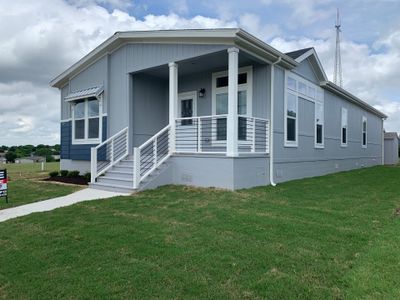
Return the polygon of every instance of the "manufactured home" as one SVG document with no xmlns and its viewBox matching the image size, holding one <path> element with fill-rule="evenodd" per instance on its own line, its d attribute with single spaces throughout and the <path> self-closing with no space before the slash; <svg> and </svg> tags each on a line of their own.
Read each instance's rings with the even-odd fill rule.
<svg viewBox="0 0 400 300">
<path fill-rule="evenodd" d="M 167 184 L 177 184 L 234 189 L 273 184 L 294 179 L 383 164 L 384 114 L 360 99 L 329 81 L 313 47 L 288 53 L 281 52 L 241 29 L 178 30 L 118 32 L 53 80 L 50 85 L 59 89 L 61 96 L 61 168 L 92 173 L 91 186 L 102 189 L 129 191 L 141 190 Z"/>
</svg>

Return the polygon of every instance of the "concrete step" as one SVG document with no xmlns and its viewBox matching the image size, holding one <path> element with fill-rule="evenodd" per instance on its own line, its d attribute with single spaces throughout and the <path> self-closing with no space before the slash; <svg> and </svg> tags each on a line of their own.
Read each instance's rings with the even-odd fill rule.
<svg viewBox="0 0 400 300">
<path fill-rule="evenodd" d="M 115 166 L 129 167 L 132 167 L 133 169 L 133 160 L 129 160 L 126 159 L 122 160 Z"/>
<path fill-rule="evenodd" d="M 111 171 L 124 172 L 129 172 L 133 174 L 133 166 L 129 167 L 130 166 L 115 166 L 111 168 Z"/>
<path fill-rule="evenodd" d="M 106 176 L 99 177 L 97 183 L 103 184 L 116 185 L 128 188 L 133 188 L 133 181 L 128 179 L 121 178 L 108 176 L 108 174 L 106 174 Z"/>
<path fill-rule="evenodd" d="M 124 186 L 120 186 L 115 184 L 111 184 L 113 185 L 102 183 L 97 182 L 95 183 L 89 183 L 89 187 L 91 188 L 103 190 L 108 191 L 118 192 L 130 194 L 137 192 L 138 191 L 132 188 L 128 188 Z"/>
<path fill-rule="evenodd" d="M 106 176 L 110 175 L 110 177 L 113 177 L 126 179 L 133 180 L 133 171 L 116 171 L 112 169 L 113 170 L 109 170 L 111 171 L 106 172 Z"/>
</svg>

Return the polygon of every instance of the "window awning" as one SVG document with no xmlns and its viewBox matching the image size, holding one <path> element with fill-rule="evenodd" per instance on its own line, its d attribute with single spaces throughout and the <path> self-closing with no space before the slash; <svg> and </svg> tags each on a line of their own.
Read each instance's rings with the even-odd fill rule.
<svg viewBox="0 0 400 300">
<path fill-rule="evenodd" d="M 67 95 L 64 99 L 67 102 L 73 101 L 77 100 L 91 97 L 95 97 L 97 98 L 104 90 L 103 86 L 96 86 L 90 88 L 78 91 L 73 92 Z"/>
</svg>

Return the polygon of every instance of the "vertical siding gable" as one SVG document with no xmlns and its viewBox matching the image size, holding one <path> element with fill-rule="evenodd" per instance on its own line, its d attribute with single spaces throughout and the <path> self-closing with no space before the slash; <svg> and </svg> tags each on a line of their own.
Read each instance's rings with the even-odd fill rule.
<svg viewBox="0 0 400 300">
<path fill-rule="evenodd" d="M 305 59 L 295 68 L 292 70 L 291 71 L 301 76 L 318 85 L 320 81 L 315 74 L 313 68 L 308 59 Z"/>
<path fill-rule="evenodd" d="M 96 86 L 102 85 L 106 82 L 107 72 L 107 56 L 103 57 L 85 69 L 75 76 L 70 80 L 70 84 L 71 92 L 77 91 Z"/>
</svg>

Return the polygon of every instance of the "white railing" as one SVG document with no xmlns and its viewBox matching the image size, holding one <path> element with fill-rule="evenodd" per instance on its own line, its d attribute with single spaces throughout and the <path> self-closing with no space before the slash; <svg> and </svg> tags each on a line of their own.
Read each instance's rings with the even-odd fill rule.
<svg viewBox="0 0 400 300">
<path fill-rule="evenodd" d="M 91 182 L 94 183 L 99 176 L 103 174 L 113 166 L 123 159 L 128 156 L 128 127 L 125 128 L 106 140 L 95 147 L 91 147 Z"/>
<path fill-rule="evenodd" d="M 175 148 L 177 153 L 226 153 L 227 123 L 227 115 L 215 115 L 211 116 L 205 116 L 185 118 L 177 118 L 175 121 L 175 134 L 176 140 Z M 269 143 L 270 125 L 269 120 L 265 119 L 240 115 L 238 118 L 238 153 L 269 153 Z"/>
<path fill-rule="evenodd" d="M 172 126 L 168 125 L 140 146 L 134 148 L 134 156 L 133 161 L 134 165 L 133 184 L 134 189 L 138 188 L 140 183 L 148 176 L 159 166 L 170 157 L 171 153 L 171 127 Z"/>
</svg>

